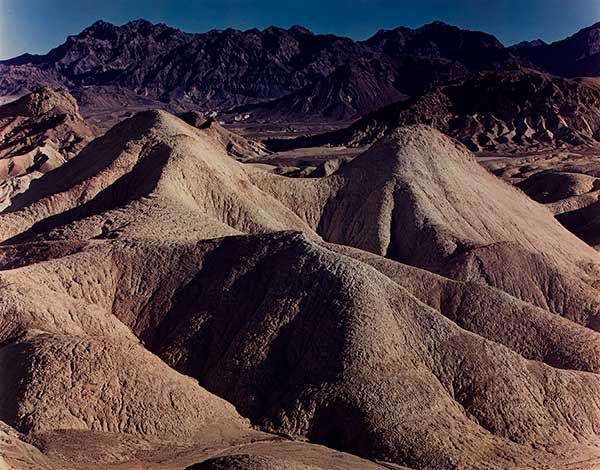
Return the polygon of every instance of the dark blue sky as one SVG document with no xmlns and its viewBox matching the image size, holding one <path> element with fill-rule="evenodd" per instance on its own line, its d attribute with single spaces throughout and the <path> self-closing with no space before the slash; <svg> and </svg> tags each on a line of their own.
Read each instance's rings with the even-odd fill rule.
<svg viewBox="0 0 600 470">
<path fill-rule="evenodd" d="M 67 35 L 77 33 L 98 19 L 102 19 L 119 24 L 138 18 L 144 18 L 154 22 L 163 22 L 189 32 L 198 32 L 229 27 L 244 29 L 255 27 L 262 28 L 272 25 L 287 27 L 294 24 L 301 24 L 316 32 L 330 32 L 363 40 L 381 28 L 393 28 L 400 25 L 414 27 L 439 19 L 464 28 L 481 30 L 494 34 L 507 45 L 524 40 L 539 38 L 549 41 L 560 39 L 600 20 L 600 0 L 417 0 L 413 1 L 391 0 L 172 0 L 0 0 L 0 58 L 7 58 L 26 52 L 43 53 L 63 42 Z"/>
</svg>

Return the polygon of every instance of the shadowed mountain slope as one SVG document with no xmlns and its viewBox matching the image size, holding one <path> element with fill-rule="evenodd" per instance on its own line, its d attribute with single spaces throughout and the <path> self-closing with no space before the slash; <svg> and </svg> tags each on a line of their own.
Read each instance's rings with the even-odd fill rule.
<svg viewBox="0 0 600 470">
<path fill-rule="evenodd" d="M 534 151 L 544 149 L 597 144 L 600 134 L 600 90 L 583 82 L 555 77 L 528 69 L 518 69 L 510 71 L 488 72 L 472 75 L 466 79 L 436 88 L 416 98 L 388 106 L 369 114 L 346 128 L 325 134 L 286 140 L 272 140 L 267 142 L 268 147 L 275 150 L 326 145 L 360 146 L 372 143 L 399 126 L 418 123 L 430 125 L 459 140 L 474 151 L 497 151 L 512 152 L 520 150 Z"/>
<path fill-rule="evenodd" d="M 244 120 L 268 122 L 278 121 L 289 122 L 299 121 L 348 120 L 379 108 L 387 104 L 407 98 L 396 88 L 397 71 L 394 67 L 377 60 L 365 61 L 352 62 L 342 66 L 325 78 L 298 91 L 279 99 L 253 105 L 247 105 L 235 108 L 226 112 Z"/>
<path fill-rule="evenodd" d="M 39 78 L 38 85 L 60 83 L 74 91 L 87 86 L 106 87 L 106 94 L 114 93 L 116 88 L 127 89 L 146 99 L 162 101 L 183 109 L 225 110 L 240 105 L 279 98 L 307 87 L 299 96 L 289 98 L 298 110 L 313 106 L 305 100 L 319 102 L 318 111 L 327 117 L 338 117 L 368 110 L 363 97 L 373 96 L 374 86 L 384 85 L 385 94 L 377 101 L 385 104 L 404 95 L 419 92 L 434 81 L 462 76 L 471 71 L 492 69 L 509 64 L 522 62 L 520 58 L 504 47 L 492 36 L 483 33 L 467 31 L 438 22 L 413 30 L 406 28 L 379 32 L 367 41 L 359 42 L 329 34 L 315 34 L 299 26 L 284 29 L 275 27 L 242 31 L 230 29 L 188 34 L 164 25 L 137 20 L 118 27 L 101 20 L 75 36 L 69 36 L 63 44 L 44 55 L 25 55 L 0 63 L 3 73 L 0 83 L 0 94 L 17 94 L 31 89 L 24 70 Z M 347 106 L 348 95 L 356 101 Z M 395 76 L 391 83 L 384 77 Z"/>
<path fill-rule="evenodd" d="M 569 77 L 595 77 L 600 75 L 600 23 L 596 23 L 562 40 L 547 44 L 540 41 L 533 41 L 528 44 L 520 46 L 516 51 L 519 55 L 552 74 Z"/>
<path fill-rule="evenodd" d="M 425 87 L 437 83 L 444 83 L 452 79 L 466 75 L 469 71 L 460 64 L 445 59 L 406 55 L 401 57 L 390 59 L 357 59 L 336 69 L 332 74 L 285 97 L 266 102 L 241 106 L 226 112 L 226 116 L 232 116 L 238 120 L 268 122 L 293 122 L 351 120 L 389 104 L 406 99 L 423 91 Z"/>
</svg>

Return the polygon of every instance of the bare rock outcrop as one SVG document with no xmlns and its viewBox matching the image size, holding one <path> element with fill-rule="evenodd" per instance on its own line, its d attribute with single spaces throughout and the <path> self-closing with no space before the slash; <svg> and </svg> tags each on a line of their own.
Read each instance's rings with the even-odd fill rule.
<svg viewBox="0 0 600 470">
<path fill-rule="evenodd" d="M 64 89 L 47 88 L 42 88 L 0 107 L 0 207 L 6 207 L 13 196 L 27 189 L 30 181 L 55 168 L 77 155 L 85 145 L 98 135 L 98 130 L 83 119 L 79 112 L 77 101 Z"/>
<path fill-rule="evenodd" d="M 556 77 L 537 71 L 525 68 L 516 68 L 511 70 L 484 72 L 432 89 L 412 99 L 390 105 L 365 116 L 346 128 L 320 135 L 267 141 L 268 147 L 274 150 L 325 145 L 361 146 L 373 143 L 399 126 L 414 124 L 427 124 L 462 142 L 473 151 L 512 152 L 574 147 L 597 144 L 600 134 L 600 90 L 581 81 Z"/>
</svg>

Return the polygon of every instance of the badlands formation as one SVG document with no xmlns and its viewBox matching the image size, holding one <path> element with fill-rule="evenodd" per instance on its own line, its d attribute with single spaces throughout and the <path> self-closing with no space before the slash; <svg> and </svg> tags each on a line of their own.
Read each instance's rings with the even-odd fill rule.
<svg viewBox="0 0 600 470">
<path fill-rule="evenodd" d="M 600 469 L 600 165 L 600 23 L 550 45 L 538 40 L 505 47 L 493 36 L 436 22 L 414 29 L 381 30 L 362 42 L 296 27 L 188 33 L 139 19 L 118 27 L 101 20 L 44 55 L 25 55 L 0 62 L 0 470 L 206 469 L 211 470 L 487 470 Z"/>
<path fill-rule="evenodd" d="M 252 165 L 266 150 L 197 115 L 176 115 L 157 110 L 141 112 L 113 127 L 63 164 L 32 181 L 27 191 L 14 196 L 0 215 L 0 467 L 20 469 L 374 469 L 593 469 L 600 463 L 600 255 L 557 221 L 551 210 L 483 168 L 467 148 L 428 125 L 398 126 L 329 176 L 290 179 Z"/>
<path fill-rule="evenodd" d="M 27 189 L 30 181 L 55 168 L 79 153 L 85 145 L 98 135 L 98 130 L 92 125 L 87 123 L 80 114 L 76 100 L 65 90 L 44 87 L 15 101 L 0 106 L 0 208 L 6 208 L 13 196 Z"/>
</svg>

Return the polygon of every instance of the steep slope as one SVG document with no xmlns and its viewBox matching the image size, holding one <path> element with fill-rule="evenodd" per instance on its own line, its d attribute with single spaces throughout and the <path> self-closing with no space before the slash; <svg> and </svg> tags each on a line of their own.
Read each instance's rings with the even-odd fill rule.
<svg viewBox="0 0 600 470">
<path fill-rule="evenodd" d="M 390 59 L 357 59 L 337 69 L 329 76 L 296 92 L 276 100 L 238 107 L 226 112 L 226 116 L 233 116 L 238 120 L 269 122 L 291 122 L 351 120 L 389 104 L 404 100 L 410 96 L 421 93 L 425 87 L 467 75 L 469 70 L 459 64 L 450 60 L 406 55 L 398 58 Z"/>
<path fill-rule="evenodd" d="M 180 118 L 193 127 L 204 130 L 216 140 L 220 146 L 224 147 L 229 155 L 239 160 L 250 160 L 266 156 L 270 153 L 262 143 L 248 139 L 226 129 L 215 118 L 206 118 L 196 112 L 187 112 L 179 115 Z"/>
<path fill-rule="evenodd" d="M 22 240 L 44 231 L 51 237 L 104 237 L 126 228 L 128 233 L 158 239 L 183 237 L 187 239 L 206 238 L 244 232 L 259 232 L 289 229 L 310 230 L 305 223 L 281 203 L 249 182 L 243 166 L 230 157 L 209 128 L 196 130 L 180 119 L 163 111 L 142 112 L 116 126 L 84 149 L 80 155 L 39 181 L 34 181 L 28 192 L 16 198 L 6 212 L 0 231 L 4 240 L 18 235 Z M 173 221 L 187 220 L 188 226 L 183 233 Z M 126 205 L 133 210 L 122 211 L 120 205 Z M 75 223 L 86 217 L 86 224 Z M 60 227 L 67 224 L 72 228 Z"/>
<path fill-rule="evenodd" d="M 33 183 L 0 217 L 3 243 L 0 247 L 2 368 L 22 387 L 0 387 L 1 418 L 23 430 L 100 429 L 177 439 L 194 432 L 206 444 L 206 429 L 219 429 L 219 443 L 249 432 L 235 411 L 211 392 L 235 405 L 239 412 L 261 428 L 370 458 L 418 468 L 561 468 L 573 461 L 596 458 L 600 409 L 594 397 L 600 392 L 597 289 L 598 254 L 560 226 L 547 210 L 481 169 L 467 150 L 436 131 L 420 126 L 399 129 L 330 177 L 296 180 L 265 173 L 236 162 L 206 129 L 197 129 L 164 112 L 144 112 L 122 123 L 88 146 L 78 157 Z M 130 408 L 100 406 L 103 397 L 77 387 L 94 379 L 110 384 L 107 393 L 122 397 Z M 265 451 L 250 461 L 282 466 L 281 457 Z M 120 409 L 139 410 L 137 418 L 123 419 Z M 450 279 L 398 261 L 428 268 L 455 278 Z M 214 454 L 195 461 L 216 465 Z M 52 397 L 63 396 L 71 413 Z M 203 389 L 179 372 L 196 378 Z"/>
<path fill-rule="evenodd" d="M 30 181 L 44 173 L 59 166 L 76 155 L 90 141 L 99 134 L 94 126 L 87 123 L 81 116 L 75 99 L 64 89 L 42 88 L 34 92 L 0 107 L 0 207 L 5 207 L 13 196 L 26 189 Z"/>
<path fill-rule="evenodd" d="M 459 140 L 473 150 L 509 152 L 521 150 L 534 151 L 544 149 L 596 144 L 600 136 L 600 92 L 596 87 L 588 86 L 584 82 L 554 77 L 528 69 L 516 69 L 511 71 L 486 72 L 434 89 L 415 99 L 391 105 L 366 116 L 347 128 L 325 134 L 288 140 L 273 140 L 266 142 L 270 148 L 279 149 L 330 144 L 356 146 L 370 144 L 398 126 L 418 123 L 430 125 Z"/>
<path fill-rule="evenodd" d="M 530 61 L 550 73 L 567 77 L 600 76 L 600 22 L 583 29 L 573 35 L 562 40 L 547 44 L 538 41 L 534 41 L 526 45 L 522 45 L 517 49 L 517 53 L 526 60 Z"/>
</svg>

